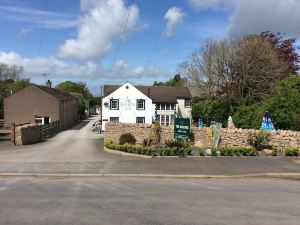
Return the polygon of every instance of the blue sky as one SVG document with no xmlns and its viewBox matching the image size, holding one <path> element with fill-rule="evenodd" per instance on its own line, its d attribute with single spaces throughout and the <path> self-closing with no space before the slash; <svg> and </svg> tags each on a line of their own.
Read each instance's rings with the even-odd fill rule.
<svg viewBox="0 0 300 225">
<path fill-rule="evenodd" d="M 168 79 L 178 71 L 178 63 L 186 59 L 190 53 L 200 45 L 201 41 L 209 38 L 216 39 L 240 36 L 252 32 L 256 33 L 267 30 L 285 32 L 289 35 L 298 38 L 300 34 L 298 27 L 300 23 L 300 15 L 297 11 L 300 7 L 300 1 L 293 0 L 199 0 L 78 0 L 0 0 L 0 63 L 21 65 L 25 68 L 24 76 L 31 78 L 31 82 L 44 83 L 46 79 L 51 79 L 56 84 L 65 80 L 82 81 L 86 82 L 93 93 L 98 96 L 100 85 L 107 83 L 122 83 L 126 81 L 130 81 L 135 84 L 152 84 L 154 80 L 164 81 Z M 124 33 L 123 39 L 120 44 L 122 33 Z M 126 29 L 123 29 L 127 18 Z"/>
</svg>

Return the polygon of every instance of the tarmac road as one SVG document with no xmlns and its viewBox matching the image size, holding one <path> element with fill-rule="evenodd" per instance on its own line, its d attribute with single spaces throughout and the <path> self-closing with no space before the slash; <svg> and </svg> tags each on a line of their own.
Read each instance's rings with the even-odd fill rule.
<svg viewBox="0 0 300 225">
<path fill-rule="evenodd" d="M 115 155 L 108 153 L 103 150 L 103 134 L 97 134 L 92 131 L 92 124 L 97 118 L 93 117 L 84 121 L 72 128 L 62 132 L 45 142 L 33 145 L 16 147 L 0 142 L 0 173 L 10 172 L 23 173 L 78 173 L 129 174 L 179 174 L 183 175 L 187 174 L 191 175 L 195 174 L 216 175 L 235 175 L 261 173 L 300 173 L 300 161 L 299 157 L 294 158 L 282 157 L 218 157 L 186 158 L 158 158 L 144 159 L 137 157 L 127 157 Z"/>
<path fill-rule="evenodd" d="M 184 179 L 148 179 L 108 178 L 86 179 L 81 178 L 75 179 L 29 179 L 11 178 L 0 180 L 0 224 L 11 225 L 20 224 L 24 225 L 39 224 L 48 225 L 70 224 L 75 225 L 81 224 L 88 225 L 94 224 L 109 225 L 161 225 L 185 225 L 189 224 L 238 225 L 298 225 L 300 220 L 300 182 L 287 180 L 257 179 L 204 179 L 200 180 Z"/>
</svg>

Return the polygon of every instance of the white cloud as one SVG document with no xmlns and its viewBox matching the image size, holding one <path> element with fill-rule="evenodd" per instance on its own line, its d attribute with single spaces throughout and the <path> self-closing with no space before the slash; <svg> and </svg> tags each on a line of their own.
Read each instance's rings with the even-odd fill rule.
<svg viewBox="0 0 300 225">
<path fill-rule="evenodd" d="M 0 63 L 11 65 L 16 65 L 24 67 L 24 76 L 35 79 L 40 77 L 44 74 L 48 74 L 49 78 L 62 79 L 76 79 L 74 78 L 83 79 L 97 79 L 100 77 L 104 79 L 107 78 L 121 79 L 129 78 L 152 77 L 154 78 L 162 75 L 166 73 L 165 69 L 158 68 L 151 66 L 146 67 L 146 68 L 142 66 L 130 67 L 125 60 L 121 59 L 116 62 L 114 68 L 104 68 L 101 64 L 97 64 L 93 62 L 77 63 L 68 63 L 62 60 L 55 57 L 43 58 L 44 57 L 28 58 L 24 57 L 14 52 L 0 52 Z"/>
<path fill-rule="evenodd" d="M 167 21 L 166 30 L 166 36 L 169 37 L 173 36 L 179 24 L 181 24 L 183 21 L 184 14 L 182 10 L 182 9 L 175 7 L 171 7 L 173 8 L 169 8 L 164 17 Z"/>
<path fill-rule="evenodd" d="M 49 29 L 58 29 L 76 27 L 77 21 L 74 15 L 69 15 L 65 13 L 52 12 L 52 11 L 39 10 L 31 8 L 18 6 L 2 5 L 4 6 L 0 6 L 0 19 L 5 20 L 22 22 L 31 24 L 39 27 L 43 27 Z"/>
<path fill-rule="evenodd" d="M 104 56 L 112 47 L 113 40 L 119 38 L 122 31 L 123 25 L 128 13 L 130 6 L 126 7 L 126 6 L 123 0 L 81 0 L 81 9 L 84 14 L 80 19 L 77 37 L 73 39 L 66 40 L 64 44 L 59 47 L 59 57 L 72 57 L 84 61 Z M 132 5 L 131 11 L 126 28 L 126 36 L 133 31 L 137 24 L 139 15 L 139 11 L 136 5 Z"/>
<path fill-rule="evenodd" d="M 299 38 L 300 36 L 299 23 L 300 25 L 300 15 L 299 11 L 300 5 L 300 1 L 298 0 L 255 0 L 247 1 L 249 0 L 235 0 L 236 7 L 233 13 L 230 18 L 230 24 L 228 28 L 228 31 L 231 36 L 240 36 L 249 33 L 258 33 L 263 31 L 284 32 Z"/>
<path fill-rule="evenodd" d="M 195 8 L 199 10 L 201 10 L 212 9 L 210 8 L 214 9 L 218 8 L 221 2 L 221 0 L 187 0 L 191 7 Z"/>
</svg>

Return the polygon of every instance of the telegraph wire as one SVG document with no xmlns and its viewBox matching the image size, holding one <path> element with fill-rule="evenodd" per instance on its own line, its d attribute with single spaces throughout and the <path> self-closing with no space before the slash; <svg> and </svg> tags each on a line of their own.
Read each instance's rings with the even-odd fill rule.
<svg viewBox="0 0 300 225">
<path fill-rule="evenodd" d="M 115 63 L 118 58 L 120 48 L 124 38 L 125 33 L 127 28 L 127 24 L 131 13 L 131 8 L 132 10 L 134 0 L 131 0 L 131 2 L 126 18 L 124 23 L 122 27 L 122 30 L 118 44 L 115 56 L 113 60 L 113 64 Z"/>
</svg>

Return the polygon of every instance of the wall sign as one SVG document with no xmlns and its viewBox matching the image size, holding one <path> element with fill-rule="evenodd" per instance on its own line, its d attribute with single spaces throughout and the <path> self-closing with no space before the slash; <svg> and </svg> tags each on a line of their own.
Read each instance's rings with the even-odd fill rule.
<svg viewBox="0 0 300 225">
<path fill-rule="evenodd" d="M 174 138 L 177 139 L 182 139 L 187 140 L 185 139 L 190 139 L 191 135 L 190 128 L 190 119 L 186 118 L 175 118 L 174 129 Z"/>
</svg>

